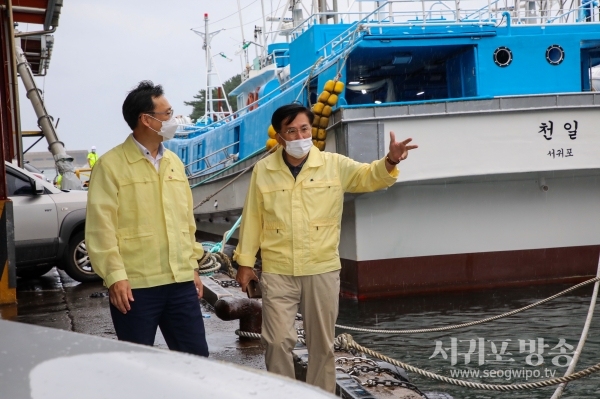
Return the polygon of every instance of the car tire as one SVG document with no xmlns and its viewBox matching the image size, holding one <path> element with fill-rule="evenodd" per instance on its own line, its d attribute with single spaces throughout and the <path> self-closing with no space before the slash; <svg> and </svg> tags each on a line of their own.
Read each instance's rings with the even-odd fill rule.
<svg viewBox="0 0 600 399">
<path fill-rule="evenodd" d="M 46 266 L 41 266 L 33 268 L 28 268 L 21 270 L 17 267 L 16 273 L 18 277 L 25 279 L 32 279 L 40 277 L 50 271 L 54 266 L 52 265 L 44 265 Z"/>
<path fill-rule="evenodd" d="M 100 280 L 100 277 L 93 271 L 85 243 L 85 233 L 83 230 L 74 234 L 71 238 L 65 256 L 63 267 L 64 271 L 73 279 L 80 282 L 88 282 Z"/>
</svg>

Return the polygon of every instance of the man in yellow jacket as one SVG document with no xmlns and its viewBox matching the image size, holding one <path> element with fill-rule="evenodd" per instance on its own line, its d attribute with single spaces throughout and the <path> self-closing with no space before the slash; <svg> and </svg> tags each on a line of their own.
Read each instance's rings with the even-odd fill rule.
<svg viewBox="0 0 600 399">
<path fill-rule="evenodd" d="M 408 151 L 418 146 L 409 144 L 413 139 L 396 142 L 394 134 L 390 132 L 391 142 L 387 156 L 370 164 L 363 164 L 336 153 L 320 152 L 312 143 L 311 131 L 312 111 L 300 105 L 292 104 L 277 109 L 272 117 L 272 125 L 277 132 L 277 140 L 281 147 L 254 167 L 242 217 L 239 243 L 233 256 L 239 265 L 237 280 L 245 292 L 250 280 L 258 280 L 253 271 L 257 250 L 261 250 L 263 274 L 260 282 L 262 293 L 262 335 L 266 348 L 266 365 L 268 370 L 291 378 L 295 377 L 292 354 L 297 339 L 294 322 L 298 308 L 303 316 L 309 354 L 307 382 L 330 392 L 335 392 L 335 369 L 333 353 L 334 330 L 338 312 L 341 264 L 338 251 L 344 192 L 370 192 L 394 185 L 399 172 L 396 165 L 408 156 Z"/>
<path fill-rule="evenodd" d="M 164 148 L 162 140 L 174 137 L 177 124 L 173 117 L 173 111 L 160 86 L 144 80 L 127 95 L 122 108 L 124 118 L 133 131 L 125 141 L 102 156 L 95 164 L 88 195 L 86 229 L 86 245 L 95 271 L 104 281 L 109 290 L 111 316 L 118 339 L 152 346 L 159 326 L 169 349 L 208 357 L 203 320 L 198 300 L 202 295 L 202 284 L 197 273 L 197 261 L 203 254 L 201 245 L 195 241 L 195 225 L 191 192 L 182 162 L 174 153 Z"/>
<path fill-rule="evenodd" d="M 91 149 L 92 150 L 88 153 L 87 158 L 88 164 L 90 168 L 93 168 L 98 159 L 98 155 L 96 151 L 96 146 L 92 146 Z"/>
</svg>

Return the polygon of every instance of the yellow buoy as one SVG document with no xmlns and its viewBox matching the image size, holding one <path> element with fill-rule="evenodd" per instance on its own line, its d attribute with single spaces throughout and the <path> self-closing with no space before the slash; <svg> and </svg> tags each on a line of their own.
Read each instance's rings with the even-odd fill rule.
<svg viewBox="0 0 600 399">
<path fill-rule="evenodd" d="M 323 91 L 319 96 L 318 101 L 325 104 L 327 103 L 329 96 L 330 98 L 331 93 L 327 92 L 328 91 Z"/>
<path fill-rule="evenodd" d="M 324 86 L 324 90 L 331 93 L 332 92 L 334 92 L 335 84 L 336 82 L 332 80 L 327 80 L 329 81 L 326 81 Z"/>
<path fill-rule="evenodd" d="M 272 149 L 278 144 L 276 139 L 270 138 L 269 138 L 266 143 L 266 146 L 267 150 L 271 150 Z"/>
<path fill-rule="evenodd" d="M 338 95 L 342 93 L 344 89 L 344 83 L 339 81 L 337 82 L 335 82 L 335 87 L 334 85 L 333 93 L 338 94 Z"/>
<path fill-rule="evenodd" d="M 312 110 L 314 114 L 319 115 L 321 115 L 324 107 L 325 107 L 325 104 L 320 102 L 316 102 L 318 103 L 315 103 Z"/>
<path fill-rule="evenodd" d="M 325 141 L 317 140 L 317 141 L 315 145 L 320 151 L 324 151 L 325 147 Z"/>
<path fill-rule="evenodd" d="M 312 138 L 315 139 L 317 138 L 318 128 L 319 127 L 312 127 Z"/>
<path fill-rule="evenodd" d="M 318 127 L 323 129 L 327 128 L 327 127 L 329 123 L 329 118 L 325 117 L 321 117 L 320 120 L 319 126 Z"/>
<path fill-rule="evenodd" d="M 319 126 L 320 121 L 320 117 L 319 115 L 315 115 L 313 121 L 312 126 Z"/>
<path fill-rule="evenodd" d="M 327 135 L 327 133 L 325 129 L 318 129 L 317 135 L 317 139 L 320 140 L 325 140 Z"/>
<path fill-rule="evenodd" d="M 338 95 L 334 94 L 331 94 L 328 99 L 327 103 L 329 104 L 327 105 L 333 106 L 337 103 L 338 99 Z"/>
<path fill-rule="evenodd" d="M 314 137 L 312 141 L 314 146 L 316 146 L 316 145 L 318 141 L 318 139 L 317 141 Z"/>
<path fill-rule="evenodd" d="M 329 117 L 331 115 L 332 111 L 332 107 L 328 105 L 324 105 L 324 106 L 321 112 L 321 115 L 325 117 Z"/>
<path fill-rule="evenodd" d="M 276 138 L 277 133 L 271 124 L 268 129 L 268 134 L 269 138 L 274 139 Z"/>
</svg>

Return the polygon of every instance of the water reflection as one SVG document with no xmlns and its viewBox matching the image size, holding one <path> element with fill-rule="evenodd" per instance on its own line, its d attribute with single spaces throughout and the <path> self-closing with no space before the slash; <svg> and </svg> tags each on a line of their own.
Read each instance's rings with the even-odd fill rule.
<svg viewBox="0 0 600 399">
<path fill-rule="evenodd" d="M 409 364 L 449 377 L 454 373 L 464 372 L 479 373 L 480 378 L 453 376 L 456 378 L 485 383 L 500 384 L 531 382 L 563 375 L 567 368 L 553 364 L 565 365 L 567 360 L 562 352 L 572 353 L 578 342 L 588 310 L 593 285 L 589 285 L 550 302 L 510 317 L 480 325 L 446 332 L 411 335 L 396 335 L 350 332 L 358 343 Z M 523 307 L 553 295 L 569 287 L 567 284 L 461 293 L 450 293 L 359 302 L 341 299 L 338 324 L 380 329 L 410 329 L 429 328 L 474 321 Z M 454 387 L 411 374 L 412 381 L 425 391 L 435 390 L 448 392 L 456 398 L 504 398 L 509 394 Z M 575 370 L 580 370 L 598 363 L 596 354 L 600 349 L 600 319 L 596 312 L 583 353 Z M 562 398 L 600 398 L 600 375 L 596 374 L 568 385 Z M 556 388 L 548 388 L 510 393 L 511 398 L 548 399 Z"/>
</svg>

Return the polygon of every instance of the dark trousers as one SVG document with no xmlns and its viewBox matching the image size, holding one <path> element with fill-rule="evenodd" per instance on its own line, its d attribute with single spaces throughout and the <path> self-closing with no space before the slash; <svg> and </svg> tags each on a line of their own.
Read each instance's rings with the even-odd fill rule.
<svg viewBox="0 0 600 399">
<path fill-rule="evenodd" d="M 124 314 L 111 304 L 110 309 L 113 322 L 118 339 L 124 341 L 153 346 L 158 326 L 161 330 L 169 349 L 208 357 L 208 347 L 206 342 L 204 325 L 195 285 L 193 282 L 177 283 L 148 288 L 132 289 L 134 301 L 130 302 L 131 310 Z"/>
</svg>

